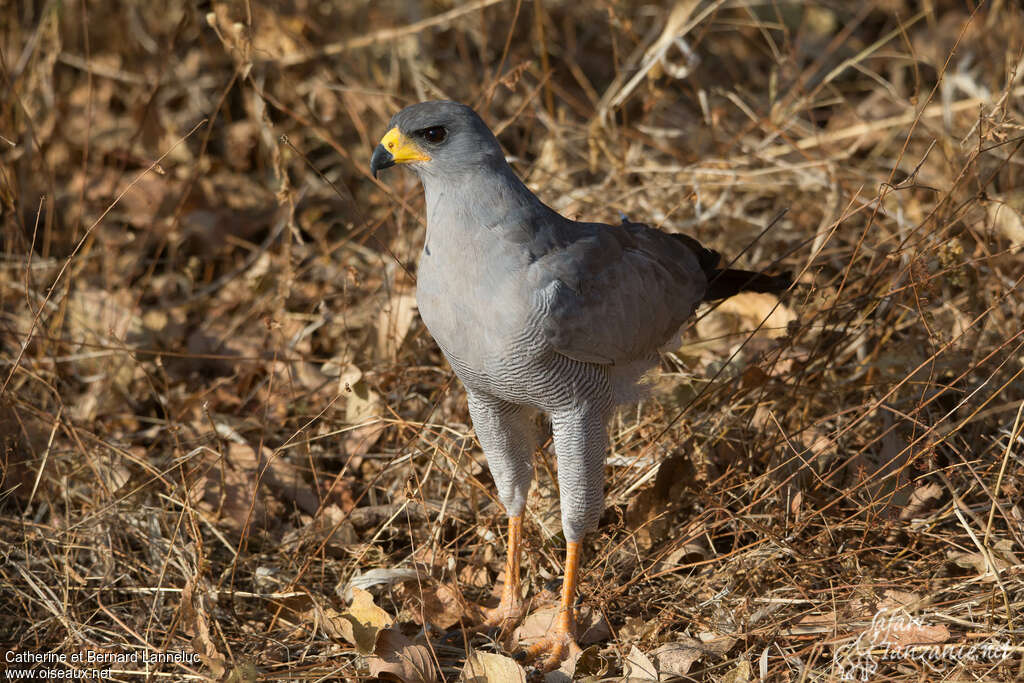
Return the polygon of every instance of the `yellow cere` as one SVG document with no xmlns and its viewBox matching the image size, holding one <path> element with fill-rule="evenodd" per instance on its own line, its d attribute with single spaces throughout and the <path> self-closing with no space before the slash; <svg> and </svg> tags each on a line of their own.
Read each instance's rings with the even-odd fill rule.
<svg viewBox="0 0 1024 683">
<path fill-rule="evenodd" d="M 420 147 L 402 133 L 397 127 L 394 127 L 388 131 L 382 139 L 380 144 L 384 146 L 391 154 L 395 163 L 404 163 L 418 161 L 430 161 L 431 157 L 424 152 Z"/>
</svg>

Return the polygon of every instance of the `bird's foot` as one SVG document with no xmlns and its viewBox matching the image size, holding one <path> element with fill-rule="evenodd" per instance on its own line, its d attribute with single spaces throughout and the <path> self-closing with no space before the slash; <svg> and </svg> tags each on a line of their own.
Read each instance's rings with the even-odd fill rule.
<svg viewBox="0 0 1024 683">
<path fill-rule="evenodd" d="M 573 633 L 575 620 L 571 612 L 563 611 L 542 639 L 529 647 L 525 652 L 525 658 L 530 661 L 534 661 L 537 668 L 544 673 L 558 669 L 564 660 L 574 651 L 578 652 L 580 648 L 577 644 Z"/>
<path fill-rule="evenodd" d="M 518 624 L 523 616 L 523 603 L 511 590 L 507 589 L 503 591 L 501 600 L 498 606 L 492 609 L 485 610 L 483 625 L 490 628 L 498 628 L 502 630 L 509 630 Z"/>
</svg>

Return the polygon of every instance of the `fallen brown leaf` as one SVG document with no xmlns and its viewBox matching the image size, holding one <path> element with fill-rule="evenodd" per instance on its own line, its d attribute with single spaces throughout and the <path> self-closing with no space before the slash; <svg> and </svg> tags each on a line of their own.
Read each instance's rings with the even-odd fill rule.
<svg viewBox="0 0 1024 683">
<path fill-rule="evenodd" d="M 693 664 L 706 655 L 723 656 L 736 644 L 736 639 L 728 636 L 710 636 L 708 640 L 699 640 L 684 636 L 671 643 L 664 644 L 656 649 L 652 654 L 658 671 L 678 676 L 685 676 Z"/>
<path fill-rule="evenodd" d="M 367 591 L 354 587 L 352 603 L 347 611 L 341 615 L 344 620 L 337 622 L 340 633 L 345 640 L 354 645 L 361 654 L 368 655 L 375 651 L 378 634 L 393 623 L 393 618 L 384 610 L 375 604 L 372 595 Z M 345 626 L 346 621 L 349 625 Z"/>
<path fill-rule="evenodd" d="M 423 644 L 414 643 L 399 631 L 389 627 L 378 634 L 374 655 L 367 659 L 370 675 L 385 680 L 392 680 L 401 683 L 432 683 L 439 680 L 436 666 L 429 649 Z"/>
<path fill-rule="evenodd" d="M 525 671 L 517 662 L 510 658 L 502 655 L 475 651 L 468 656 L 459 680 L 468 683 L 526 683 Z"/>
<path fill-rule="evenodd" d="M 919 516 L 922 512 L 931 507 L 933 502 L 941 499 L 943 492 L 942 487 L 935 483 L 930 483 L 917 488 L 912 492 L 909 500 L 905 508 L 900 512 L 899 517 L 902 521 L 907 521 Z"/>
<path fill-rule="evenodd" d="M 416 302 L 415 295 L 410 292 L 394 292 L 388 302 L 380 309 L 377 328 L 377 345 L 379 357 L 388 360 L 394 360 L 401 345 L 416 315 Z"/>
<path fill-rule="evenodd" d="M 479 609 L 467 602 L 455 588 L 443 583 L 433 583 L 430 579 L 419 585 L 413 582 L 404 583 L 400 591 L 413 601 L 412 614 L 415 621 L 422 625 L 424 620 L 439 630 L 447 630 L 466 618 L 478 616 Z"/>
<path fill-rule="evenodd" d="M 641 651 L 634 644 L 623 663 L 623 673 L 624 677 L 630 680 L 641 681 L 659 681 L 659 676 L 657 668 L 648 656 Z"/>
</svg>

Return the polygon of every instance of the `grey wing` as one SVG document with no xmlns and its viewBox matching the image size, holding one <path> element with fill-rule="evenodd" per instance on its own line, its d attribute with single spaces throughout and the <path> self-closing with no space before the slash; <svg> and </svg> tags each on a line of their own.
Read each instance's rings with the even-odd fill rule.
<svg viewBox="0 0 1024 683">
<path fill-rule="evenodd" d="M 708 285 L 696 253 L 682 239 L 638 224 L 611 226 L 596 224 L 573 224 L 564 228 L 572 237 L 547 251 L 535 264 L 545 281 L 542 291 L 544 312 L 543 329 L 548 342 L 560 353 L 580 361 L 607 364 L 624 363 L 648 357 L 671 339 L 701 301 Z"/>
</svg>

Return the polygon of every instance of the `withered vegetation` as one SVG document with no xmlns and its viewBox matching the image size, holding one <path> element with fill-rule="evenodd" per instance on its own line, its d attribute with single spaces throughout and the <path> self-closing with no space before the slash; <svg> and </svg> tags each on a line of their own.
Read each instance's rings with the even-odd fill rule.
<svg viewBox="0 0 1024 683">
<path fill-rule="evenodd" d="M 0 645 L 17 653 L 199 654 L 186 662 L 105 663 L 117 680 L 288 679 L 508 680 L 522 674 L 500 638 L 471 632 L 481 606 L 497 603 L 505 520 L 471 429 L 463 392 L 415 312 L 415 261 L 424 236 L 422 194 L 412 174 L 397 171 L 374 183 L 366 163 L 391 114 L 417 99 L 451 98 L 473 104 L 497 132 L 514 165 L 540 197 L 568 216 L 617 223 L 621 213 L 668 231 L 686 232 L 747 268 L 793 271 L 799 284 L 783 298 L 748 294 L 702 312 L 652 382 L 650 397 L 613 420 L 605 516 L 586 542 L 581 586 L 584 655 L 576 677 L 715 680 L 1008 680 L 1024 676 L 1024 417 L 1024 168 L 1024 12 L 1011 0 L 819 2 L 430 0 L 234 2 L 34 1 L 0 5 L 0 467 Z M 514 638 L 529 640 L 557 591 L 562 559 L 554 459 L 542 448 L 525 525 L 524 581 L 537 613 Z"/>
</svg>

